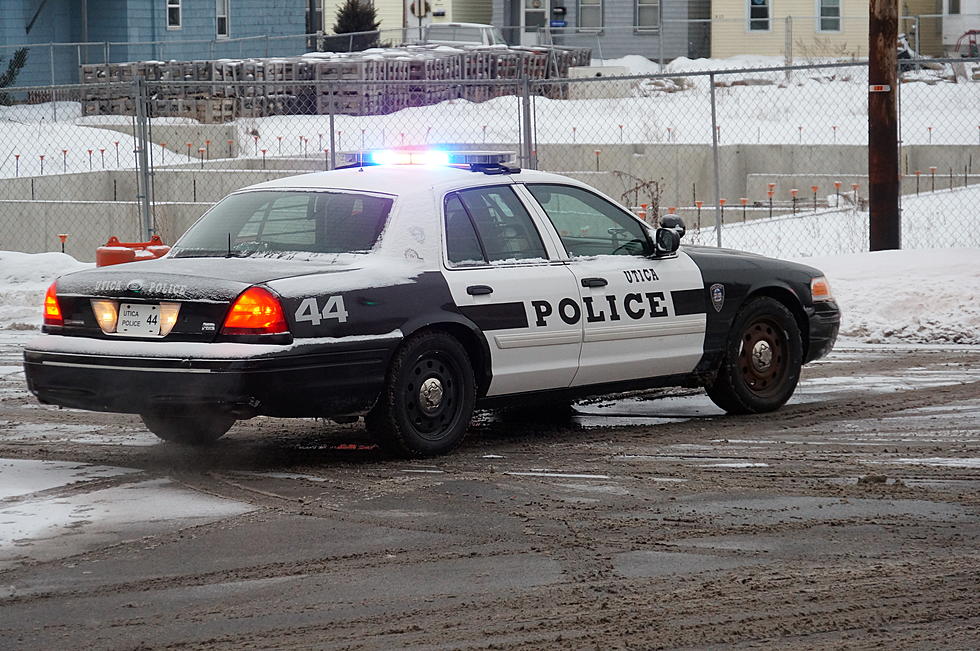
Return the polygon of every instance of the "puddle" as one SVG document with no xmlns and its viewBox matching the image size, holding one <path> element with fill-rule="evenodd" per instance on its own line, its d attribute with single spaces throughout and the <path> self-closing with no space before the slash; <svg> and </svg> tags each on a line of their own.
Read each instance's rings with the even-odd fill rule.
<svg viewBox="0 0 980 651">
<path fill-rule="evenodd" d="M 980 468 L 980 458 L 948 458 L 934 457 L 932 458 L 906 458 L 896 459 L 890 463 L 947 467 L 960 468 Z"/>
<path fill-rule="evenodd" d="M 601 474 L 580 474 L 564 473 L 544 471 L 529 471 L 527 472 L 506 472 L 502 474 L 507 475 L 525 477 L 546 477 L 576 479 L 610 479 L 610 476 Z"/>
<path fill-rule="evenodd" d="M 0 500 L 5 500 L 78 483 L 114 477 L 139 472 L 134 469 L 84 464 L 73 462 L 24 460 L 16 459 L 1 459 L 0 464 Z"/>
<path fill-rule="evenodd" d="M 137 481 L 123 485 L 84 491 L 84 483 L 99 479 L 119 477 L 140 472 L 132 469 L 54 461 L 0 460 L 0 494 L 8 498 L 0 504 L 0 571 L 31 561 L 44 561 L 73 555 L 89 550 L 144 536 L 174 531 L 185 526 L 202 524 L 249 511 L 252 507 L 242 503 L 213 497 L 185 488 L 166 478 Z M 51 497 L 36 493 L 66 486 L 73 488 L 69 494 Z"/>
</svg>

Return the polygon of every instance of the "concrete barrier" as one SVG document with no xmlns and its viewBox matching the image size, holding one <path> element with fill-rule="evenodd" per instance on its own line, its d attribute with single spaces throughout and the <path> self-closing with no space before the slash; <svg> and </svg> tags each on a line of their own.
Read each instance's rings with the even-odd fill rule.
<svg viewBox="0 0 980 651">
<path fill-rule="evenodd" d="M 114 235 L 125 241 L 139 241 L 143 239 L 140 229 L 139 211 L 137 202 L 39 201 L 25 201 L 9 200 L 0 202 L 0 249 L 34 253 L 60 250 L 59 234 L 64 233 L 69 235 L 64 251 L 83 261 L 94 261 L 96 248 L 105 244 L 109 237 Z M 158 231 L 166 243 L 172 244 L 212 203 L 161 203 L 153 207 Z"/>
</svg>

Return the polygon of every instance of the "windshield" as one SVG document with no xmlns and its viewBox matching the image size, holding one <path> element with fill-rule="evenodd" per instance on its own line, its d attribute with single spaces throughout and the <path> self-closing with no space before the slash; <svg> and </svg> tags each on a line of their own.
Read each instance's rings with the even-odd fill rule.
<svg viewBox="0 0 980 651">
<path fill-rule="evenodd" d="M 430 25 L 428 29 L 428 40 L 433 41 L 444 41 L 479 44 L 483 44 L 483 30 L 479 27 L 451 25 Z"/>
<path fill-rule="evenodd" d="M 389 198 L 351 192 L 277 191 L 258 191 L 231 195 L 217 204 L 179 239 L 173 248 L 172 257 L 244 257 L 257 254 L 276 255 L 286 252 L 325 253 L 349 253 L 366 252 L 374 247 L 387 221 L 394 200 Z"/>
</svg>

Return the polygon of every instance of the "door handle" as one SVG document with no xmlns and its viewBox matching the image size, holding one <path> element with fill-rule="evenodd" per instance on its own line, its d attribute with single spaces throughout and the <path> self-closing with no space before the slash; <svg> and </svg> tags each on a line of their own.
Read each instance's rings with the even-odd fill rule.
<svg viewBox="0 0 980 651">
<path fill-rule="evenodd" d="M 604 287 L 608 285 L 608 281 L 604 278 L 598 277 L 592 277 L 590 278 L 584 278 L 580 281 L 583 287 Z"/>
<path fill-rule="evenodd" d="M 493 288 L 489 286 L 485 285 L 474 285 L 467 287 L 466 292 L 470 295 L 474 296 L 481 295 L 488 295 L 493 292 Z"/>
</svg>

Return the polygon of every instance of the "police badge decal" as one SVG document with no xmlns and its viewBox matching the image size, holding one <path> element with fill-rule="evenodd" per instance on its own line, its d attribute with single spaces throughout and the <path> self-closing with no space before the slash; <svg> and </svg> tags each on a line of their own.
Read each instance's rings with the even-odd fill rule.
<svg viewBox="0 0 980 651">
<path fill-rule="evenodd" d="M 712 304 L 716 312 L 720 312 L 724 306 L 725 298 L 725 292 L 724 285 L 717 283 L 712 285 L 709 289 Z"/>
</svg>

